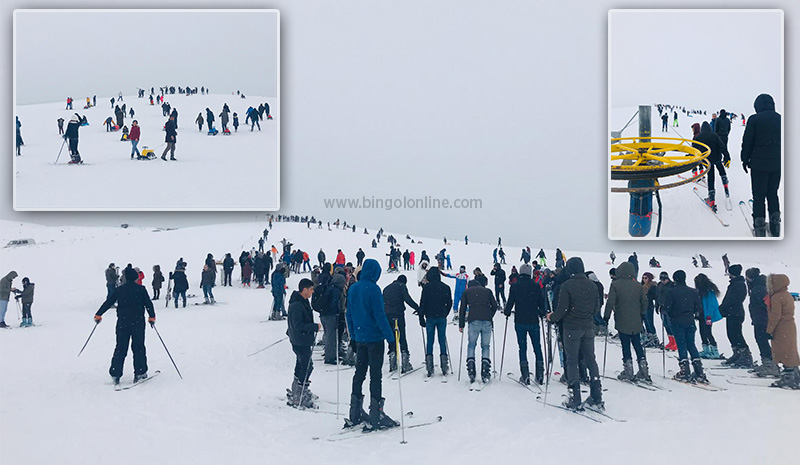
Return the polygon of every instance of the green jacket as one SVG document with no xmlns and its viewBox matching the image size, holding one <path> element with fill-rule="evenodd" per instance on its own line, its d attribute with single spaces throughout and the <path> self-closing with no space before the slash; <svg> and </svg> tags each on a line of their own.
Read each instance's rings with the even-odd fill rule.
<svg viewBox="0 0 800 465">
<path fill-rule="evenodd" d="M 647 298 L 642 285 L 635 280 L 633 263 L 625 262 L 616 269 L 616 278 L 611 284 L 603 318 L 608 320 L 613 310 L 615 322 L 615 328 L 621 333 L 629 335 L 639 334 L 642 330 L 642 318 L 648 307 Z"/>
</svg>

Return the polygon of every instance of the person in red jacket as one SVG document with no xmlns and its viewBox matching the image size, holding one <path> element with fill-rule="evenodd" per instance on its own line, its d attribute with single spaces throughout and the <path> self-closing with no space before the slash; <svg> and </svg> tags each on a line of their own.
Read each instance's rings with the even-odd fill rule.
<svg viewBox="0 0 800 465">
<path fill-rule="evenodd" d="M 345 256 L 341 249 L 338 249 L 337 256 L 334 265 L 334 269 L 339 268 L 343 268 L 345 265 L 346 261 Z"/>
<path fill-rule="evenodd" d="M 142 284 L 144 277 L 144 273 L 137 267 L 136 266 L 135 270 L 138 274 L 138 278 L 136 281 L 137 284 L 142 285 Z"/>
<path fill-rule="evenodd" d="M 138 144 L 140 137 L 140 127 L 137 120 L 134 120 L 128 137 L 131 142 L 132 149 L 131 154 L 131 159 L 133 159 L 135 154 L 139 158 L 141 158 L 141 154 L 138 149 Z"/>
</svg>

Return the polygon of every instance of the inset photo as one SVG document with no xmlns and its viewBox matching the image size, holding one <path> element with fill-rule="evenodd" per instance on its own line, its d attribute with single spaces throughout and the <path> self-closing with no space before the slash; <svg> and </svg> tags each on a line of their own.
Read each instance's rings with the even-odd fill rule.
<svg viewBox="0 0 800 465">
<path fill-rule="evenodd" d="M 783 10 L 610 10 L 608 17 L 608 97 L 609 149 L 608 235 L 610 239 L 783 239 L 784 186 L 783 167 L 784 60 L 784 19 Z"/>
<path fill-rule="evenodd" d="M 274 211 L 280 207 L 280 20 L 278 10 L 14 10 L 14 112 L 16 119 L 16 140 L 13 177 L 15 211 Z"/>
</svg>

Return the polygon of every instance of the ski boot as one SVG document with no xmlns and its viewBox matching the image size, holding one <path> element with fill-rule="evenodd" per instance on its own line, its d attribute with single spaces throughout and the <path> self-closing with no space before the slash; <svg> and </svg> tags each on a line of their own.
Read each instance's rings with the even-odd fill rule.
<svg viewBox="0 0 800 465">
<path fill-rule="evenodd" d="M 310 381 L 308 380 L 304 383 L 298 383 L 300 387 L 300 394 L 298 397 L 298 403 L 301 408 L 310 409 L 316 409 L 317 405 L 314 402 L 318 397 L 310 391 Z"/>
<path fill-rule="evenodd" d="M 633 365 L 632 360 L 623 360 L 623 370 L 617 377 L 620 381 L 633 382 L 635 376 L 633 370 Z"/>
<path fill-rule="evenodd" d="M 590 381 L 590 397 L 586 401 L 586 405 L 587 405 L 597 410 L 605 410 L 604 402 L 602 399 L 602 388 L 600 379 L 594 379 Z"/>
<path fill-rule="evenodd" d="M 213 304 L 217 303 L 216 302 L 214 298 L 215 297 L 211 297 L 210 299 L 210 303 Z"/>
<path fill-rule="evenodd" d="M 758 377 L 767 377 L 780 378 L 780 369 L 775 362 L 771 359 L 766 358 L 762 358 L 762 366 L 755 368 L 754 374 Z"/>
<path fill-rule="evenodd" d="M 401 365 L 401 373 L 405 373 L 409 372 L 413 370 L 413 367 L 410 362 L 410 355 L 408 351 L 405 351 L 401 353 L 402 358 Z"/>
<path fill-rule="evenodd" d="M 734 347 L 732 348 L 733 352 L 733 355 L 722 362 L 723 367 L 724 366 L 728 366 L 733 367 L 734 365 L 741 356 L 742 354 L 742 349 L 738 347 Z"/>
<path fill-rule="evenodd" d="M 739 358 L 736 359 L 734 363 L 730 364 L 731 367 L 736 368 L 752 368 L 753 364 L 753 360 L 752 355 L 748 347 L 744 347 L 740 349 L 741 352 Z"/>
<path fill-rule="evenodd" d="M 670 351 L 677 351 L 677 347 L 676 342 L 674 338 L 674 336 L 670 335 L 668 337 L 668 343 L 664 346 L 665 350 Z"/>
<path fill-rule="evenodd" d="M 442 373 L 445 377 L 449 372 L 449 356 L 446 354 L 440 354 L 440 364 L 442 371 Z"/>
<path fill-rule="evenodd" d="M 428 377 L 432 377 L 433 375 L 434 369 L 433 354 L 426 354 L 425 360 L 426 370 L 426 376 Z"/>
<path fill-rule="evenodd" d="M 529 366 L 527 361 L 520 361 L 520 369 L 521 375 L 519 380 L 521 384 L 530 385 L 530 377 Z"/>
<path fill-rule="evenodd" d="M 717 213 L 717 207 L 714 199 L 713 199 L 709 197 L 709 198 L 704 199 L 704 200 L 706 204 L 713 212 Z"/>
<path fill-rule="evenodd" d="M 581 401 L 581 394 L 580 390 L 581 388 L 579 383 L 576 383 L 568 387 L 568 396 L 566 400 L 564 400 L 562 404 L 565 408 L 576 411 L 584 411 L 583 405 Z"/>
<path fill-rule="evenodd" d="M 294 377 L 292 383 L 291 388 L 286 390 L 287 404 L 288 405 L 295 408 L 299 406 L 300 402 L 302 386 L 297 377 Z"/>
<path fill-rule="evenodd" d="M 148 374 L 146 372 L 139 374 L 135 374 L 134 377 L 133 381 L 134 383 L 135 384 L 148 378 Z"/>
<path fill-rule="evenodd" d="M 210 302 L 209 298 L 208 297 L 204 297 L 204 304 L 209 304 Z"/>
<path fill-rule="evenodd" d="M 771 385 L 773 387 L 780 387 L 780 388 L 797 390 L 800 389 L 800 372 L 798 372 L 798 367 L 788 367 L 784 366 L 782 373 L 781 371 L 780 379 Z"/>
<path fill-rule="evenodd" d="M 349 428 L 362 423 L 369 420 L 369 416 L 363 408 L 363 402 L 364 396 L 362 395 L 351 394 L 349 417 L 345 419 L 345 428 Z"/>
<path fill-rule="evenodd" d="M 780 229 L 781 220 L 780 216 L 780 212 L 769 213 L 769 229 L 771 237 L 779 237 L 781 228 Z"/>
<path fill-rule="evenodd" d="M 766 237 L 766 223 L 764 217 L 755 217 L 754 220 L 754 237 Z"/>
<path fill-rule="evenodd" d="M 673 376 L 674 380 L 686 383 L 690 383 L 692 379 L 690 368 L 690 363 L 688 359 L 683 359 L 679 361 L 680 371 Z"/>
<path fill-rule="evenodd" d="M 392 419 L 385 414 L 384 409 L 385 398 L 376 399 L 371 397 L 369 412 L 369 422 L 365 424 L 363 431 L 366 432 L 374 431 L 382 429 L 386 429 L 399 426 L 400 423 Z"/>
<path fill-rule="evenodd" d="M 694 371 L 694 373 L 691 378 L 693 383 L 706 384 L 710 384 L 704 372 L 702 360 L 698 358 L 691 361 Z"/>
<path fill-rule="evenodd" d="M 702 344 L 702 351 L 700 351 L 699 356 L 701 358 L 706 359 L 710 358 L 709 345 L 707 344 Z"/>
<path fill-rule="evenodd" d="M 476 370 L 475 359 L 473 358 L 468 358 L 466 362 L 467 366 L 467 371 L 470 383 L 474 383 L 476 378 Z"/>
<path fill-rule="evenodd" d="M 397 355 L 396 351 L 391 351 L 393 352 L 389 352 L 389 372 L 394 372 L 398 369 L 397 362 Z"/>
<path fill-rule="evenodd" d="M 644 359 L 638 360 L 638 366 L 639 370 L 635 376 L 635 381 L 647 383 L 652 383 L 652 380 L 649 374 L 649 369 L 647 361 Z"/>
<path fill-rule="evenodd" d="M 539 385 L 545 384 L 544 383 L 544 373 L 543 360 L 537 360 L 536 362 L 535 373 L 535 382 Z"/>
<path fill-rule="evenodd" d="M 112 381 L 115 387 L 120 385 L 120 377 L 118 376 L 112 376 Z"/>
<path fill-rule="evenodd" d="M 718 347 L 715 345 L 710 345 L 709 348 L 710 355 L 709 359 L 720 359 L 721 357 L 719 353 Z"/>
<path fill-rule="evenodd" d="M 481 379 L 483 383 L 487 383 L 491 381 L 492 374 L 491 371 L 491 363 L 490 359 L 482 358 Z"/>
</svg>

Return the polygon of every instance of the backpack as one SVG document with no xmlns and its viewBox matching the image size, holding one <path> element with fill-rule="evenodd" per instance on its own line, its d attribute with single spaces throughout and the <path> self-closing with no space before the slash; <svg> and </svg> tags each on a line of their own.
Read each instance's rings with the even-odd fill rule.
<svg viewBox="0 0 800 465">
<path fill-rule="evenodd" d="M 325 297 L 327 293 L 327 286 L 321 285 L 323 284 L 318 284 L 315 288 L 311 300 L 311 305 L 313 310 L 319 313 L 327 309 L 329 302 L 326 301 Z"/>
</svg>

